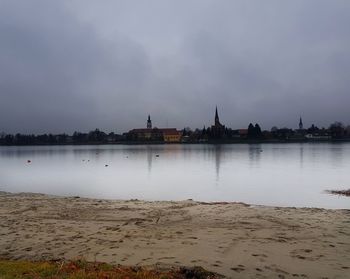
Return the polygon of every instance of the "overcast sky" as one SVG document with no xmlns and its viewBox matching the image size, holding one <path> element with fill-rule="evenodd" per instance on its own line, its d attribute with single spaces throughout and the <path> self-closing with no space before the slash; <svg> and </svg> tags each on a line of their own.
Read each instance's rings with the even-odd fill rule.
<svg viewBox="0 0 350 279">
<path fill-rule="evenodd" d="M 9 133 L 55 133 L 92 130 L 97 127 L 106 131 L 123 132 L 135 127 L 145 127 L 148 113 L 157 127 L 202 127 L 212 125 L 216 104 L 222 124 L 234 128 L 248 127 L 249 122 L 259 122 L 264 129 L 269 129 L 273 126 L 296 128 L 301 114 L 307 127 L 313 123 L 321 127 L 338 120 L 350 125 L 350 0 L 293 0 L 289 1 L 271 0 L 242 1 L 226 0 L 160 0 L 156 1 L 78 0 L 0 0 L 0 130 Z"/>
</svg>

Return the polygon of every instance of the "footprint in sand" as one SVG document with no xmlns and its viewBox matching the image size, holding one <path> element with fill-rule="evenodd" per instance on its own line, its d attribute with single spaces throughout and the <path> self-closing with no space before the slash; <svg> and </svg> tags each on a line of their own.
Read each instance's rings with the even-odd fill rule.
<svg viewBox="0 0 350 279">
<path fill-rule="evenodd" d="M 235 267 L 229 268 L 232 270 L 239 273 L 243 271 L 244 271 L 246 270 L 242 267 L 241 267 L 237 266 L 239 267 Z"/>
<path fill-rule="evenodd" d="M 158 258 L 158 260 L 170 259 L 174 259 L 176 257 L 162 257 Z"/>
<path fill-rule="evenodd" d="M 267 258 L 268 256 L 264 254 L 252 254 L 253 257 L 258 257 Z"/>
<path fill-rule="evenodd" d="M 289 275 L 289 273 L 288 272 L 283 270 L 279 268 L 275 265 L 274 264 L 270 266 L 265 266 L 265 269 L 276 272 L 276 273 L 280 273 L 278 274 L 278 278 L 285 278 L 285 275 Z"/>
</svg>

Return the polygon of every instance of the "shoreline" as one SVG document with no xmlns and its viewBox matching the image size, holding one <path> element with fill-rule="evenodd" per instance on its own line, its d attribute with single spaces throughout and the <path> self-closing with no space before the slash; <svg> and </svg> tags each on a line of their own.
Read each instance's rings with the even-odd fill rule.
<svg viewBox="0 0 350 279">
<path fill-rule="evenodd" d="M 265 278 L 315 278 L 319 277 L 338 278 L 345 278 L 350 270 L 350 210 L 344 209 L 300 208 L 287 207 L 255 206 L 239 203 L 206 203 L 189 200 L 183 201 L 168 201 L 114 200 L 51 196 L 43 194 L 23 193 L 16 194 L 0 192 L 0 257 L 8 259 L 43 260 L 70 260 L 82 257 L 89 261 L 95 261 L 132 266 L 170 265 L 175 266 L 199 266 L 227 277 L 252 278 L 258 277 Z"/>
<path fill-rule="evenodd" d="M 12 192 L 4 191 L 0 190 L 0 196 L 6 196 L 10 197 L 12 196 L 35 197 L 35 196 L 42 197 L 68 199 L 68 198 L 73 199 L 98 200 L 103 200 L 111 202 L 133 202 L 156 203 L 176 203 L 191 202 L 195 203 L 199 205 L 223 205 L 236 204 L 250 207 L 255 208 L 259 208 L 290 209 L 300 209 L 331 210 L 345 210 L 350 212 L 350 208 L 340 207 L 326 207 L 316 206 L 294 205 L 263 204 L 257 203 L 251 203 L 242 201 L 220 200 L 214 200 L 210 201 L 206 200 L 197 200 L 192 198 L 184 199 L 177 199 L 173 200 L 169 199 L 151 199 L 129 198 L 124 199 L 122 198 L 118 198 L 96 197 L 80 195 L 65 195 L 53 194 L 37 192 L 25 192 L 21 191 L 17 192 Z M 325 189 L 322 193 L 326 195 L 335 196 L 335 197 L 349 199 L 348 193 L 350 189 L 342 190 L 334 190 Z M 339 192 L 346 192 L 346 195 Z"/>
<path fill-rule="evenodd" d="M 0 146 L 6 146 L 4 147 L 15 146 L 76 146 L 97 145 L 95 146 L 104 145 L 159 145 L 214 145 L 221 144 L 225 145 L 246 144 L 291 144 L 299 143 L 316 144 L 328 143 L 332 144 L 349 143 L 350 139 L 346 138 L 344 139 L 330 139 L 324 140 L 308 139 L 304 139 L 296 140 L 298 139 L 287 140 L 289 139 L 281 140 L 221 140 L 215 141 L 193 142 L 175 142 L 153 141 L 128 141 L 106 142 L 98 142 L 64 143 L 57 143 L 51 144 L 47 143 L 27 144 L 0 144 Z"/>
<path fill-rule="evenodd" d="M 266 204 L 250 203 L 239 201 L 223 201 L 219 200 L 209 201 L 196 200 L 191 198 L 179 200 L 167 200 L 130 198 L 130 199 L 107 198 L 103 197 L 94 197 L 78 195 L 62 195 L 50 194 L 38 192 L 14 192 L 4 191 L 0 190 L 0 199 L 4 197 L 25 198 L 34 198 L 38 199 L 43 198 L 49 199 L 68 200 L 83 200 L 87 202 L 92 202 L 96 201 L 100 202 L 121 203 L 134 203 L 155 204 L 159 203 L 166 204 L 181 204 L 186 203 L 199 205 L 204 206 L 215 206 L 236 205 L 253 208 L 279 209 L 294 210 L 308 210 L 343 211 L 348 212 L 350 217 L 350 208 L 332 208 L 312 206 L 270 205 Z M 350 189 L 342 190 L 331 190 L 327 189 L 322 192 L 328 195 L 347 198 L 349 194 Z"/>
</svg>

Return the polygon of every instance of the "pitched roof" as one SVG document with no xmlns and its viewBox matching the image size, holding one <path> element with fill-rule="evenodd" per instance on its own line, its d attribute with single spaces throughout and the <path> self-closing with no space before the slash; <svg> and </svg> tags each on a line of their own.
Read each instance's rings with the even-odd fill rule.
<svg viewBox="0 0 350 279">
<path fill-rule="evenodd" d="M 180 131 L 177 131 L 176 128 L 162 128 L 164 129 L 160 129 L 163 133 L 165 135 L 179 135 L 180 133 Z"/>
<path fill-rule="evenodd" d="M 141 133 L 152 132 L 153 129 L 141 128 L 137 128 L 139 129 L 133 129 L 128 132 L 138 133 Z"/>
<path fill-rule="evenodd" d="M 133 129 L 128 132 L 135 133 L 147 133 L 158 132 L 162 132 L 163 134 L 170 135 L 177 135 L 181 132 L 176 130 L 178 129 L 174 128 L 155 128 L 151 129 L 143 128 L 139 128 L 137 129 Z"/>
</svg>

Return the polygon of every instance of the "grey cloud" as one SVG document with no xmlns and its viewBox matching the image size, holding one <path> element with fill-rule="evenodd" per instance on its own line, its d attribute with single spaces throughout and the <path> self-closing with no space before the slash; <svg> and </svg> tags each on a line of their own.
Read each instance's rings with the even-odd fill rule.
<svg viewBox="0 0 350 279">
<path fill-rule="evenodd" d="M 215 105 L 219 106 L 222 122 L 234 128 L 246 127 L 249 122 L 258 122 L 265 128 L 270 129 L 273 125 L 296 127 L 299 115 L 304 117 L 306 125 L 314 123 L 320 126 L 327 126 L 335 120 L 350 123 L 347 105 L 350 100 L 348 74 L 350 70 L 350 19 L 348 15 L 350 5 L 348 1 L 246 1 L 149 1 L 145 2 L 127 1 L 43 1 L 38 0 L 24 1 L 0 0 L 0 129 L 9 132 L 69 132 L 99 128 L 120 132 L 143 125 L 149 112 L 157 126 L 171 125 L 180 128 L 185 126 L 200 127 L 211 125 Z"/>
</svg>

